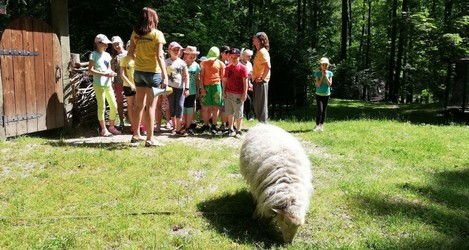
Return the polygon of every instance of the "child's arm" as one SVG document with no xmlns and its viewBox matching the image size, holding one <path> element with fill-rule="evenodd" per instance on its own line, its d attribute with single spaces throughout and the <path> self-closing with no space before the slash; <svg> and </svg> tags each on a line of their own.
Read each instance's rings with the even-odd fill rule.
<svg viewBox="0 0 469 250">
<path fill-rule="evenodd" d="M 325 77 L 326 83 L 328 86 L 329 88 L 332 84 L 332 77 L 323 76 L 324 79 Z M 327 74 L 326 72 L 325 76 Z"/>
<path fill-rule="evenodd" d="M 95 69 L 94 70 L 95 61 L 93 60 L 89 60 L 88 70 L 91 74 L 99 76 L 112 77 L 116 76 L 116 73 L 111 70 L 111 71 L 102 72 Z"/>
<path fill-rule="evenodd" d="M 188 69 L 186 65 L 184 68 L 183 66 L 183 70 L 182 74 L 183 78 L 183 82 L 184 86 L 183 85 L 184 90 L 183 92 L 186 97 L 189 95 L 189 78 Z"/>
<path fill-rule="evenodd" d="M 196 91 L 196 96 L 199 96 L 199 92 L 198 89 L 199 91 L 200 77 L 200 73 L 198 73 L 195 75 Z"/>
<path fill-rule="evenodd" d="M 249 78 L 243 77 L 243 93 L 241 98 L 243 102 L 246 101 L 248 88 L 249 80 Z"/>
<path fill-rule="evenodd" d="M 135 90 L 136 89 L 134 84 L 129 80 L 125 73 L 125 67 L 121 67 L 120 70 L 120 75 L 123 80 L 128 84 L 129 84 L 130 87 L 134 92 Z"/>
<path fill-rule="evenodd" d="M 228 79 L 226 76 L 223 76 L 222 81 L 223 85 L 222 83 L 222 94 L 225 99 L 226 97 L 226 87 Z"/>
<path fill-rule="evenodd" d="M 206 93 L 204 86 L 204 83 L 205 69 L 201 64 L 201 69 L 199 85 L 200 92 L 203 97 L 204 95 L 205 97 Z"/>
<path fill-rule="evenodd" d="M 316 76 L 315 77 L 315 85 L 318 87 L 320 87 L 324 79 L 324 74 L 322 74 L 321 78 L 320 78 Z"/>
</svg>

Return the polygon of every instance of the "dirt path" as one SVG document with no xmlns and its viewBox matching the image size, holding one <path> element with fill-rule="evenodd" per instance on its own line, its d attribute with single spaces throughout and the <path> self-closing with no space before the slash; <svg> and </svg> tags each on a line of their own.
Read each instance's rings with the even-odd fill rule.
<svg viewBox="0 0 469 250">
<path fill-rule="evenodd" d="M 207 148 L 208 145 L 211 148 L 215 148 L 223 146 L 233 147 L 231 148 L 240 149 L 245 137 L 240 138 L 223 136 L 221 135 L 213 136 L 209 134 L 198 134 L 194 136 L 181 137 L 179 136 L 170 136 L 170 130 L 162 128 L 160 134 L 154 135 L 156 140 L 166 145 L 173 143 L 182 143 L 200 148 Z M 66 144 L 95 144 L 118 143 L 125 143 L 130 144 L 131 134 L 126 134 L 109 137 L 103 137 L 99 136 L 97 131 L 88 131 L 85 133 L 81 133 L 76 137 L 63 140 Z M 313 142 L 304 140 L 293 134 L 294 136 L 298 138 L 300 142 L 303 146 L 307 154 L 319 156 L 322 158 L 327 157 L 323 149 L 319 147 Z M 244 131 L 244 135 L 248 132 Z"/>
</svg>

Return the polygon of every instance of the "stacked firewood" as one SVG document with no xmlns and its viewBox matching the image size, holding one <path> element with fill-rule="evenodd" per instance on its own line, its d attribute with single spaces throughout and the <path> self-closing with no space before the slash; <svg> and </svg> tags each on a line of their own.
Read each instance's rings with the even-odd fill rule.
<svg viewBox="0 0 469 250">
<path fill-rule="evenodd" d="M 87 63 L 75 63 L 74 67 L 70 75 L 72 90 L 72 96 L 73 108 L 72 112 L 73 116 L 73 122 L 74 126 L 87 127 L 93 127 L 98 125 L 97 114 L 97 104 L 93 87 L 93 79 L 92 75 L 88 73 Z"/>
</svg>

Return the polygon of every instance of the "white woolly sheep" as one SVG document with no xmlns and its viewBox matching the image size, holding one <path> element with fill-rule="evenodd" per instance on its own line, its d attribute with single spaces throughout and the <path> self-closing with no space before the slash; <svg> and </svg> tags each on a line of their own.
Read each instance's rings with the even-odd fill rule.
<svg viewBox="0 0 469 250">
<path fill-rule="evenodd" d="M 253 218 L 261 217 L 268 218 L 272 217 L 279 227 L 285 242 L 290 242 L 294 239 L 299 227 L 304 224 L 305 216 L 309 208 L 311 194 L 313 190 L 311 164 L 303 148 L 297 139 L 282 129 L 273 125 L 259 124 L 249 130 L 241 149 L 240 158 L 240 171 L 248 184 L 251 192 L 256 202 L 256 208 L 253 215 Z"/>
</svg>

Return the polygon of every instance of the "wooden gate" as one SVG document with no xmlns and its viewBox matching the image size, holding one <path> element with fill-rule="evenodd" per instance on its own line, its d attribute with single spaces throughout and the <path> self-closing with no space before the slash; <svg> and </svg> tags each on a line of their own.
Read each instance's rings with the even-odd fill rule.
<svg viewBox="0 0 469 250">
<path fill-rule="evenodd" d="M 49 25 L 41 20 L 29 17 L 24 17 L 12 21 L 3 32 L 0 43 L 0 63 L 1 67 L 0 98 L 0 137 L 8 137 L 56 128 L 63 126 L 65 113 L 63 101 L 63 87 L 61 53 L 60 43 L 57 36 Z"/>
</svg>

